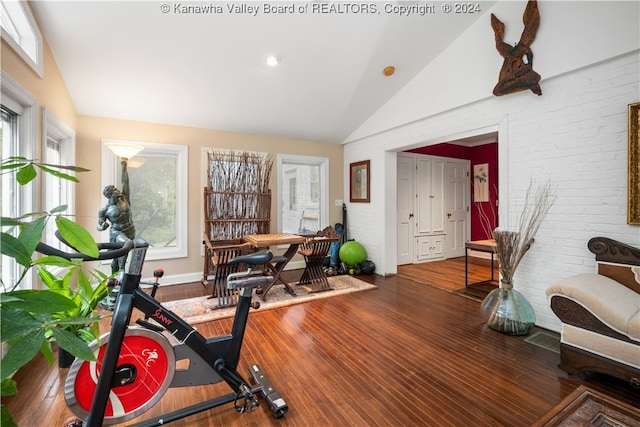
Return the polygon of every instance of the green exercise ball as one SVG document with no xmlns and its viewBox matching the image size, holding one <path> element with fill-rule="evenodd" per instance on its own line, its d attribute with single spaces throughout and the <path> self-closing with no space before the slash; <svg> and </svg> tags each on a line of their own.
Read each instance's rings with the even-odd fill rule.
<svg viewBox="0 0 640 427">
<path fill-rule="evenodd" d="M 363 245 L 356 241 L 348 241 L 340 247 L 339 256 L 340 260 L 350 266 L 354 266 L 366 260 L 367 256 L 367 253 Z"/>
</svg>

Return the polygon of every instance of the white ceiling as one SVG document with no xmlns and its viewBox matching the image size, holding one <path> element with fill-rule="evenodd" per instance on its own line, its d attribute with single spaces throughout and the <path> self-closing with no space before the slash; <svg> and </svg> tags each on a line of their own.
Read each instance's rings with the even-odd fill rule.
<svg viewBox="0 0 640 427">
<path fill-rule="evenodd" d="M 307 12 L 266 14 L 261 2 L 238 2 L 76 1 L 36 1 L 31 4 L 79 114 L 304 139 L 340 144 L 368 118 L 496 2 L 480 2 L 482 13 L 458 14 L 441 12 L 444 2 L 372 2 L 378 13 L 311 13 L 312 7 L 343 7 L 363 3 L 273 2 L 269 4 L 309 8 Z M 385 5 L 396 6 L 431 5 L 434 14 L 402 16 L 386 11 Z M 179 5 L 214 5 L 222 7 L 222 13 L 178 13 Z M 261 7 L 256 16 L 229 12 L 228 5 Z M 268 54 L 278 55 L 282 61 L 275 69 L 265 64 Z M 388 65 L 396 66 L 396 74 L 386 78 L 381 71 Z M 170 6 L 167 14 L 161 10 L 163 4 Z"/>
</svg>

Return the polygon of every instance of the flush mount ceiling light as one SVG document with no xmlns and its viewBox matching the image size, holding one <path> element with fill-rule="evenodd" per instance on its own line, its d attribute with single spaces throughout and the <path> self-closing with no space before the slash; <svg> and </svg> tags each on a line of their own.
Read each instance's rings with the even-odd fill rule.
<svg viewBox="0 0 640 427">
<path fill-rule="evenodd" d="M 393 66 L 388 66 L 383 69 L 383 74 L 388 77 L 393 75 L 395 72 L 395 67 Z"/>
<path fill-rule="evenodd" d="M 274 55 L 271 55 L 267 57 L 266 61 L 269 66 L 273 67 L 277 66 L 280 62 L 280 58 L 279 57 Z"/>
</svg>

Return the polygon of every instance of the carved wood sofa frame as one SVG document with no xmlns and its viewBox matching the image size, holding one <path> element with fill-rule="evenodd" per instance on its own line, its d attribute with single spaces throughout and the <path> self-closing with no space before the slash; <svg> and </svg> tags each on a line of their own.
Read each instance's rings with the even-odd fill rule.
<svg viewBox="0 0 640 427">
<path fill-rule="evenodd" d="M 596 256 L 597 274 L 585 274 L 572 277 L 559 282 L 550 287 L 547 291 L 550 301 L 551 308 L 563 324 L 560 361 L 559 367 L 571 375 L 585 379 L 589 373 L 602 373 L 622 379 L 634 387 L 640 387 L 640 311 L 640 249 L 622 243 L 605 237 L 594 237 L 588 243 L 588 248 Z M 568 334 L 576 334 L 570 336 L 583 336 L 582 344 L 568 343 L 573 338 L 565 339 Z M 584 294 L 586 288 L 590 294 Z"/>
</svg>

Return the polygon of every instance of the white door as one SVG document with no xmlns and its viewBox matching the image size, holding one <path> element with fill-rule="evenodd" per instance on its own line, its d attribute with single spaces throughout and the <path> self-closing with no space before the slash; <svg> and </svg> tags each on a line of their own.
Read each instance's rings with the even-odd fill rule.
<svg viewBox="0 0 640 427">
<path fill-rule="evenodd" d="M 469 223 L 469 167 L 470 162 L 466 160 L 458 161 L 447 161 L 446 168 L 445 194 L 446 230 L 446 258 L 460 257 L 465 255 L 465 243 L 468 237 Z"/>
<path fill-rule="evenodd" d="M 414 200 L 415 195 L 414 188 L 414 159 L 410 157 L 397 156 L 397 261 L 399 265 L 413 263 L 414 259 Z"/>
<path fill-rule="evenodd" d="M 431 169 L 431 174 L 430 178 L 431 184 L 431 223 L 430 228 L 433 233 L 440 233 L 445 232 L 446 227 L 445 212 L 445 201 L 448 197 L 444 191 L 445 187 L 444 183 L 445 181 L 445 160 L 433 159 Z"/>
</svg>

